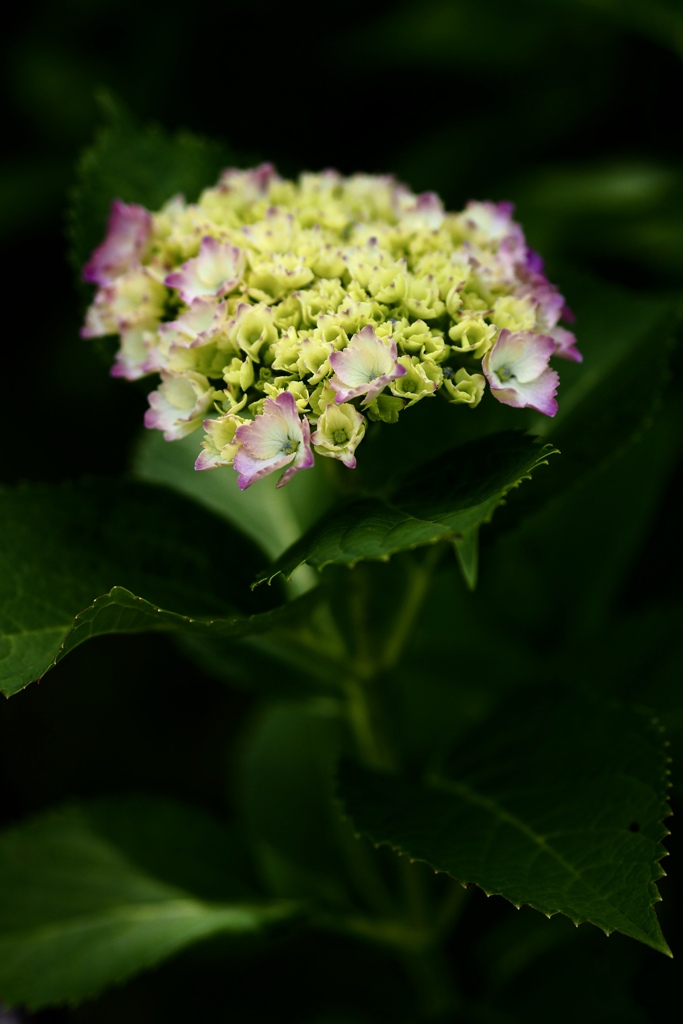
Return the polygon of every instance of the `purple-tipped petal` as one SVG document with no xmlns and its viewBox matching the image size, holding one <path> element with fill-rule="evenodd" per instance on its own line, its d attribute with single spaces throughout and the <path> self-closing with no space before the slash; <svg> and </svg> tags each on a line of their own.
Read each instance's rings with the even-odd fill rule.
<svg viewBox="0 0 683 1024">
<path fill-rule="evenodd" d="M 435 192 L 426 192 L 416 196 L 412 193 L 399 187 L 395 193 L 395 203 L 401 224 L 410 228 L 437 230 L 442 226 L 445 218 L 445 212 L 442 201 Z"/>
<path fill-rule="evenodd" d="M 329 360 L 335 374 L 330 381 L 330 385 L 336 394 L 335 400 L 337 404 L 342 404 L 363 395 L 362 405 L 369 405 L 391 381 L 406 374 L 406 367 L 398 363 L 396 342 L 392 340 L 389 346 L 378 339 L 371 325 L 367 325 L 352 338 L 346 348 L 330 355 Z"/>
<path fill-rule="evenodd" d="M 505 328 L 500 334 L 494 346 L 484 357 L 482 365 L 494 396 L 501 403 L 519 408 L 530 407 L 549 416 L 555 415 L 557 408 L 555 396 L 559 382 L 559 375 L 548 367 L 548 363 L 557 346 L 553 338 L 530 331 L 511 332 Z"/>
<path fill-rule="evenodd" d="M 283 487 L 298 470 L 309 468 L 313 465 L 314 459 L 310 444 L 310 427 L 305 417 L 299 417 L 295 399 L 291 392 L 283 392 L 275 399 L 265 399 L 263 413 L 250 422 L 239 427 L 234 436 L 240 446 L 234 458 L 234 467 L 239 474 L 238 485 L 242 491 L 264 477 L 287 466 L 286 470 L 276 486 Z"/>
<path fill-rule="evenodd" d="M 219 298 L 227 294 L 235 288 L 241 279 L 245 263 L 244 253 L 236 246 L 221 243 L 208 235 L 202 239 L 198 255 L 184 262 L 179 270 L 168 275 L 163 282 L 169 287 L 177 289 L 183 302 L 190 306 L 197 298 Z"/>
<path fill-rule="evenodd" d="M 144 416 L 145 428 L 162 430 L 165 440 L 170 441 L 180 439 L 200 427 L 217 394 L 205 376 L 192 371 L 188 371 L 180 374 L 172 375 L 162 373 L 162 382 L 158 388 L 148 396 L 149 407 Z"/>
<path fill-rule="evenodd" d="M 526 253 L 525 268 L 529 273 L 541 275 L 543 272 L 545 263 L 543 257 L 533 249 L 527 247 Z"/>
<path fill-rule="evenodd" d="M 103 286 L 110 284 L 115 278 L 128 271 L 141 261 L 148 243 L 152 229 L 152 216 L 147 210 L 137 204 L 126 204 L 117 199 L 112 204 L 105 241 L 93 253 L 83 272 L 83 280 Z"/>
<path fill-rule="evenodd" d="M 556 355 L 561 358 L 576 362 L 583 362 L 583 356 L 576 346 L 577 342 L 576 336 L 570 331 L 561 327 L 556 327 L 548 334 L 556 342 Z"/>
<path fill-rule="evenodd" d="M 492 390 L 495 397 L 503 404 L 518 408 L 529 407 L 550 417 L 556 414 L 558 407 L 555 397 L 559 383 L 559 375 L 553 369 L 546 369 L 540 376 L 533 381 L 523 383 L 516 381 L 515 386 Z"/>
</svg>

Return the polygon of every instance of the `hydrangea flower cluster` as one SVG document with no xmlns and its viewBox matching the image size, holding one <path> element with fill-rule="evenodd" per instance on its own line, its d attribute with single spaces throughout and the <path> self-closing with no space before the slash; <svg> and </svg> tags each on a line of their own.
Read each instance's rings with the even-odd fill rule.
<svg viewBox="0 0 683 1024">
<path fill-rule="evenodd" d="M 84 278 L 99 286 L 81 334 L 87 338 L 117 334 L 121 343 L 111 374 L 131 380 L 158 373 L 162 383 L 150 394 L 145 426 L 162 430 L 167 440 L 178 439 L 203 426 L 205 433 L 196 469 L 234 465 L 242 490 L 272 472 L 283 471 L 278 487 L 314 462 L 313 452 L 355 468 L 356 452 L 370 421 L 395 422 L 403 411 L 438 392 L 454 405 L 477 407 L 487 389 L 499 403 L 555 415 L 558 375 L 548 364 L 552 356 L 580 361 L 574 335 L 559 322 L 572 319 L 562 296 L 544 275 L 541 258 L 529 249 L 509 203 L 470 202 L 461 213 L 446 212 L 436 193 L 415 194 L 389 176 L 302 174 L 297 182 L 284 180 L 267 164 L 249 171 L 230 169 L 192 205 L 176 195 L 158 213 L 117 200 L 113 203 L 106 237 L 85 267 Z"/>
</svg>

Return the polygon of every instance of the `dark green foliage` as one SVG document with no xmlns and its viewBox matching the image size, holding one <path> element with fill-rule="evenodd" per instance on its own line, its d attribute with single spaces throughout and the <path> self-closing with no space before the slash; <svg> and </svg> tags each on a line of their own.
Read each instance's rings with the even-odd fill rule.
<svg viewBox="0 0 683 1024">
<path fill-rule="evenodd" d="M 1 531 L 14 542 L 3 551 L 0 575 L 0 613 L 2 617 L 0 660 L 3 693 L 10 695 L 40 676 L 83 640 L 102 633 L 179 629 L 234 637 L 267 629 L 291 616 L 291 607 L 274 616 L 250 596 L 248 582 L 261 556 L 243 537 L 237 537 L 223 521 L 172 493 L 151 485 L 102 479 L 54 487 L 26 485 L 0 492 Z M 231 554 L 238 544 L 241 557 L 234 559 Z"/>
<path fill-rule="evenodd" d="M 372 773 L 347 761 L 342 770 L 339 791 L 355 828 L 376 843 L 387 844 L 400 854 L 429 863 L 435 870 L 447 872 L 463 884 L 475 883 L 488 894 L 501 894 L 516 905 L 527 904 L 549 916 L 561 912 L 578 924 L 588 921 L 609 932 L 621 931 L 663 952 L 668 952 L 652 907 L 659 898 L 654 882 L 663 875 L 658 863 L 665 854 L 661 840 L 667 833 L 661 822 L 666 815 L 667 767 L 663 741 L 658 727 L 625 710 L 547 687 L 530 693 L 521 691 L 460 745 L 446 762 L 420 779 Z"/>
<path fill-rule="evenodd" d="M 126 798 L 61 808 L 5 833 L 0 840 L 0 985 L 5 1001 L 36 1008 L 49 1004 L 79 1002 L 201 939 L 218 933 L 249 934 L 285 921 L 299 913 L 295 902 L 261 900 L 236 837 L 226 828 L 193 808 L 149 798 Z"/>
<path fill-rule="evenodd" d="M 188 132 L 171 135 L 160 127 L 142 128 L 109 95 L 102 95 L 101 102 L 108 122 L 99 132 L 96 142 L 82 157 L 70 215 L 73 267 L 79 274 L 94 249 L 103 239 L 111 203 L 115 199 L 144 206 L 156 211 L 175 195 L 182 194 L 189 201 L 195 201 L 202 190 L 214 184 L 221 170 L 236 163 L 234 152 L 224 143 L 200 138 Z"/>
<path fill-rule="evenodd" d="M 396 483 L 386 498 L 359 499 L 325 517 L 275 563 L 266 574 L 259 576 L 258 582 L 271 581 L 281 572 L 287 579 L 303 561 L 319 569 L 331 564 L 354 565 L 363 560 L 385 560 L 400 551 L 409 550 L 441 540 L 454 540 L 471 533 L 489 520 L 508 492 L 557 451 L 551 446 L 540 447 L 530 438 L 511 433 L 491 436 L 445 453 Z"/>
</svg>

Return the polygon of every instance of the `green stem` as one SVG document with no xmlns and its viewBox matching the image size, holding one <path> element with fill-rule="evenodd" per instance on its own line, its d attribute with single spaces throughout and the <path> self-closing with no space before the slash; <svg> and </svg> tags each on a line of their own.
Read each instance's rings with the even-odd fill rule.
<svg viewBox="0 0 683 1024">
<path fill-rule="evenodd" d="M 356 741 L 361 761 L 369 767 L 377 770 L 392 771 L 397 769 L 397 762 L 387 736 L 382 707 L 377 694 L 377 666 L 373 658 L 373 649 L 367 625 L 372 620 L 367 607 L 368 589 L 366 585 L 367 575 L 365 567 L 356 567 L 352 579 L 351 607 L 353 631 L 355 643 L 355 656 L 352 663 L 353 671 L 349 673 L 345 681 L 349 719 Z"/>
<path fill-rule="evenodd" d="M 428 592 L 433 570 L 442 553 L 442 548 L 440 544 L 434 544 L 429 550 L 423 562 L 415 566 L 411 583 L 407 588 L 403 603 L 399 609 L 393 631 L 386 644 L 380 663 L 382 669 L 386 670 L 394 666 L 399 658 L 409 637 L 416 618 L 423 604 Z"/>
<path fill-rule="evenodd" d="M 434 925 L 435 934 L 440 938 L 446 937 L 452 930 L 464 909 L 469 895 L 469 890 L 454 880 L 439 907 Z"/>
<path fill-rule="evenodd" d="M 357 893 L 371 910 L 381 918 L 393 919 L 396 915 L 396 902 L 386 883 L 375 855 L 376 851 L 372 849 L 368 842 L 354 834 L 348 821 L 340 818 L 339 823 L 340 842 L 348 865 L 352 872 Z"/>
<path fill-rule="evenodd" d="M 389 741 L 380 725 L 379 705 L 374 690 L 367 680 L 360 681 L 356 676 L 348 676 L 345 683 L 349 719 L 355 738 L 361 760 L 367 767 L 382 771 L 391 771 L 396 769 L 396 760 Z"/>
<path fill-rule="evenodd" d="M 397 662 L 427 596 L 433 570 L 441 553 L 441 546 L 434 545 L 422 562 L 416 566 L 397 615 L 394 628 L 378 658 L 367 628 L 372 618 L 367 607 L 368 590 L 364 587 L 365 573 L 357 568 L 353 575 L 352 608 L 355 655 L 352 662 L 353 670 L 345 679 L 349 723 L 355 739 L 361 761 L 369 768 L 384 771 L 396 771 L 398 760 L 388 739 L 377 679 Z M 377 940 L 396 949 L 414 985 L 421 1015 L 426 1019 L 437 1019 L 458 1010 L 459 1000 L 451 979 L 451 973 L 438 945 L 456 908 L 442 909 L 437 917 L 427 889 L 423 866 L 401 858 L 399 864 L 404 911 L 401 917 L 377 920 L 360 918 L 345 921 L 346 928 L 353 933 Z"/>
<path fill-rule="evenodd" d="M 461 1004 L 461 1000 L 456 991 L 452 981 L 452 973 L 441 948 L 431 943 L 412 950 L 403 957 L 406 973 L 410 976 L 417 994 L 418 1004 L 421 1017 L 426 1020 L 435 1020 L 440 1019 L 452 1021 Z"/>
</svg>

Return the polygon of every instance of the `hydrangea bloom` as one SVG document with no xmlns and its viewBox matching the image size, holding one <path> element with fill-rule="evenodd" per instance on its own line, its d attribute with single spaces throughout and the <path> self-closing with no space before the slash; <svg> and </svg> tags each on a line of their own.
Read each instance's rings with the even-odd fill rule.
<svg viewBox="0 0 683 1024">
<path fill-rule="evenodd" d="M 556 411 L 557 372 L 548 365 L 552 356 L 581 361 L 574 334 L 559 322 L 573 319 L 560 292 L 545 278 L 541 257 L 528 248 L 510 203 L 470 202 L 461 213 L 448 213 L 435 193 L 416 195 L 391 177 L 360 174 L 345 178 L 333 171 L 302 174 L 296 182 L 281 179 L 270 164 L 249 171 L 230 169 L 192 205 L 176 195 L 157 213 L 114 200 L 106 237 L 85 268 L 84 277 L 98 287 L 82 333 L 86 338 L 117 333 L 122 340 L 112 373 L 133 380 L 156 372 L 162 383 L 151 393 L 145 423 L 172 441 L 204 425 L 205 434 L 196 469 L 234 465 L 243 489 L 270 473 L 284 470 L 279 486 L 313 463 L 313 452 L 355 468 L 357 449 L 372 419 L 392 423 L 416 402 L 440 396 L 452 404 L 476 408 L 487 393 L 508 407 L 530 407 L 552 417 Z"/>
</svg>

